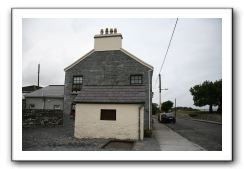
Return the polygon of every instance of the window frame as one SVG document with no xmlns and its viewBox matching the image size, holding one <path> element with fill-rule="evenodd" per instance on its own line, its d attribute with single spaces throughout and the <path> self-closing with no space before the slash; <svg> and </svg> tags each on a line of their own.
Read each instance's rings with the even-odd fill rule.
<svg viewBox="0 0 244 169">
<path fill-rule="evenodd" d="M 61 110 L 61 105 L 53 105 L 53 109 L 56 110 Z M 54 108 L 57 106 L 58 106 L 58 108 Z"/>
<path fill-rule="evenodd" d="M 130 85 L 143 85 L 143 75 L 141 74 L 134 74 L 130 75 Z M 135 76 L 140 77 L 142 78 L 138 79 L 133 79 L 134 81 L 137 80 L 137 81 L 141 80 L 141 83 L 132 83 L 132 77 L 137 77 Z"/>
<path fill-rule="evenodd" d="M 100 109 L 100 120 L 109 121 L 116 121 L 117 119 L 117 114 L 116 109 Z M 108 115 L 108 112 L 111 112 L 115 114 L 111 116 L 112 115 Z"/>
<path fill-rule="evenodd" d="M 35 108 L 35 104 L 31 103 L 30 105 L 29 103 L 29 109 L 34 109 Z"/>
<path fill-rule="evenodd" d="M 75 75 L 74 77 L 73 75 L 72 82 L 72 92 L 76 92 L 81 91 L 83 83 L 83 75 Z M 75 78 L 81 78 L 81 80 L 77 80 L 78 83 L 75 83 L 76 79 L 75 81 Z M 79 86 L 75 88 L 74 86 Z M 75 89 L 80 89 L 78 90 L 73 90 Z"/>
</svg>

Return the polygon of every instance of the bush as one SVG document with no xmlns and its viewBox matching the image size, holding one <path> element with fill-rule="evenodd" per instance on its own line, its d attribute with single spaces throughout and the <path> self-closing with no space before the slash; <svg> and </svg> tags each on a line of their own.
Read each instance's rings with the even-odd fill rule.
<svg viewBox="0 0 244 169">
<path fill-rule="evenodd" d="M 189 116 L 193 118 L 198 116 L 198 114 L 194 113 L 190 113 Z"/>
<path fill-rule="evenodd" d="M 144 137 L 151 137 L 152 135 L 152 130 L 147 129 L 145 130 L 144 131 Z"/>
</svg>

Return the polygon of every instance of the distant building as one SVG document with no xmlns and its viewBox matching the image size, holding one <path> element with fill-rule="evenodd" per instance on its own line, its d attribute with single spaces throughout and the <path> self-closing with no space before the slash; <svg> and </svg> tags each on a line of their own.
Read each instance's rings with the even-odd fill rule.
<svg viewBox="0 0 244 169">
<path fill-rule="evenodd" d="M 138 58 L 122 48 L 122 35 L 115 29 L 105 30 L 104 32 L 102 29 L 100 34 L 94 36 L 95 41 L 93 50 L 88 53 L 66 68 L 65 69 L 65 82 L 64 105 L 64 113 L 75 113 L 75 137 L 80 138 L 105 138 L 128 139 L 143 139 L 144 129 L 150 129 L 152 118 L 151 114 L 152 94 L 152 81 L 153 67 Z"/>
<path fill-rule="evenodd" d="M 43 87 L 41 87 L 36 85 L 32 85 L 30 86 L 26 86 L 22 87 L 22 109 L 25 109 L 26 107 L 26 102 L 25 95 L 39 89 Z"/>
<path fill-rule="evenodd" d="M 29 93 L 25 95 L 26 103 L 26 109 L 56 109 L 63 110 L 64 89 L 64 86 L 62 85 L 49 85 L 49 86 L 41 88 L 33 92 Z"/>
</svg>

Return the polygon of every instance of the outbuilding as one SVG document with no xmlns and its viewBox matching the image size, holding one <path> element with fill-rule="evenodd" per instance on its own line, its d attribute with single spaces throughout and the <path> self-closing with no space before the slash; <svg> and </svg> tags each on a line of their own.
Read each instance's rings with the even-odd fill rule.
<svg viewBox="0 0 244 169">
<path fill-rule="evenodd" d="M 59 110 L 63 110 L 63 106 L 64 90 L 64 86 L 62 85 L 51 85 L 44 87 L 37 90 L 33 92 L 29 93 L 25 95 L 26 102 L 26 106 L 25 109 L 45 109 L 52 110 L 54 109 Z"/>
</svg>

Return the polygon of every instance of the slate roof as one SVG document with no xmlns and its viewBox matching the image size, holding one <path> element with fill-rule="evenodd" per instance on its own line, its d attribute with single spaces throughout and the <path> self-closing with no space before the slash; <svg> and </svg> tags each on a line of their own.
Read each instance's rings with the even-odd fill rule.
<svg viewBox="0 0 244 169">
<path fill-rule="evenodd" d="M 146 98 L 145 94 L 146 94 L 145 90 L 145 86 L 83 86 L 82 90 L 79 93 L 76 97 L 74 101 L 80 103 L 144 103 Z"/>
<path fill-rule="evenodd" d="M 26 86 L 22 87 L 22 92 L 25 93 L 29 93 L 39 89 L 43 87 L 41 87 L 36 85 L 32 85 L 30 86 Z"/>
<path fill-rule="evenodd" d="M 117 52 L 117 54 L 121 54 L 119 53 L 125 54 L 129 57 L 141 64 L 149 68 L 149 69 L 153 70 L 153 66 L 152 66 L 145 62 L 140 59 L 132 54 L 126 50 L 122 48 L 119 51 L 118 49 Z M 93 54 L 100 56 L 101 53 L 105 51 L 94 51 L 96 50 L 94 49 L 90 51 L 80 58 L 70 65 L 63 70 L 66 71 L 73 67 L 79 63 L 86 58 L 92 55 Z M 116 51 L 116 50 L 110 50 L 112 51 L 106 51 L 108 53 L 114 53 L 112 52 Z"/>
<path fill-rule="evenodd" d="M 63 98 L 64 96 L 64 85 L 50 85 L 46 87 L 44 87 L 42 88 L 30 93 L 26 94 L 25 97 L 46 97 Z"/>
</svg>

